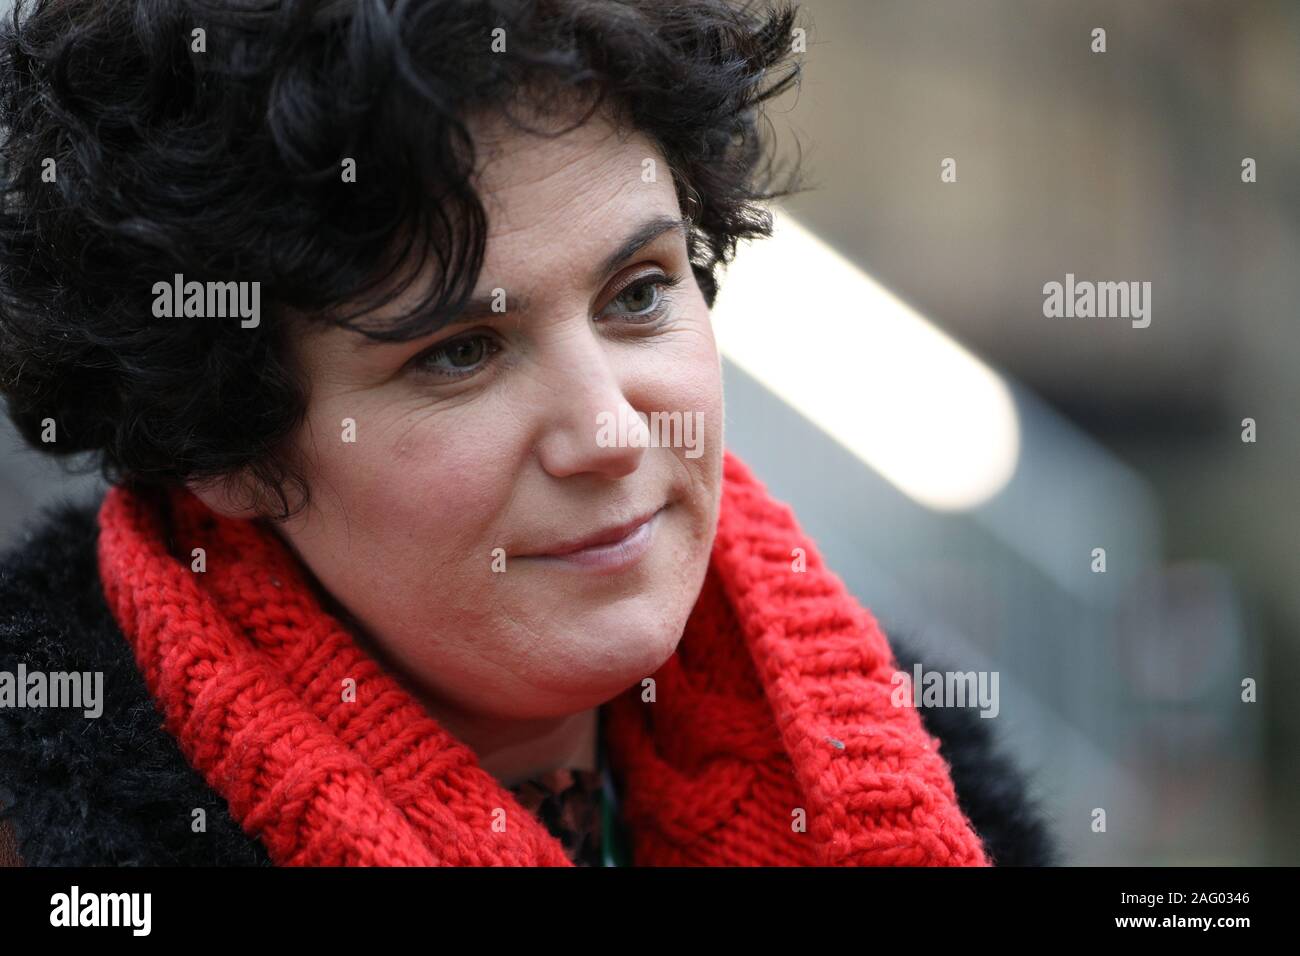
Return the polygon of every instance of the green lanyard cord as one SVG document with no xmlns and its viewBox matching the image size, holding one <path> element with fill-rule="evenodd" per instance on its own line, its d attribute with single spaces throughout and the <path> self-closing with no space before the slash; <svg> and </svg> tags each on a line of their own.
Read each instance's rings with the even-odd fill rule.
<svg viewBox="0 0 1300 956">
<path fill-rule="evenodd" d="M 602 785 L 601 803 L 602 821 L 602 836 L 601 849 L 603 866 L 630 866 L 630 854 L 623 838 L 622 828 L 617 818 L 618 810 L 618 798 L 607 756 L 604 737 L 604 711 L 602 707 L 598 712 L 598 768 L 600 772 Z"/>
</svg>

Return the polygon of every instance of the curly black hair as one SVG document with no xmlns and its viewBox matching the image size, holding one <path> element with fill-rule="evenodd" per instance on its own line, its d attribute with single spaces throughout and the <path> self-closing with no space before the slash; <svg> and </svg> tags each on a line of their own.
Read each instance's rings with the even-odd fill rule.
<svg viewBox="0 0 1300 956">
<path fill-rule="evenodd" d="M 518 126 L 511 104 L 590 103 L 579 124 L 604 105 L 660 148 L 693 224 L 688 244 L 693 272 L 709 306 L 715 302 L 718 267 L 732 261 L 738 240 L 771 235 L 771 216 L 761 203 L 801 190 L 798 168 L 783 178 L 760 130 L 761 104 L 799 81 L 792 5 L 703 0 L 40 0 L 30 12 L 20 0 L 0 32 L 0 385 L 17 430 L 32 447 L 63 457 L 89 452 L 106 480 L 154 486 L 219 479 L 242 469 L 287 517 L 308 502 L 307 485 L 286 441 L 303 419 L 308 392 L 287 359 L 284 314 L 291 311 L 387 340 L 407 340 L 445 325 L 473 291 L 482 264 L 487 216 L 470 182 L 476 152 L 463 120 L 473 111 L 497 110 Z M 154 318 L 152 286 L 179 273 L 188 281 L 257 281 L 264 317 L 258 326 Z M 439 279 L 409 312 L 380 328 L 354 321 L 403 292 L 389 281 L 412 251 L 436 256 Z M 50 419 L 56 424 L 56 442 L 40 440 Z M 340 174 L 347 159 L 355 161 L 355 182 Z M 299 490 L 297 509 L 288 504 L 287 485 Z"/>
</svg>

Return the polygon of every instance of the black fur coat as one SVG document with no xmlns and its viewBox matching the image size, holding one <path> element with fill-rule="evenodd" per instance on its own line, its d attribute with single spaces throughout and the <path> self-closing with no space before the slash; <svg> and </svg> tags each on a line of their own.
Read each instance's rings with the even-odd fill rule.
<svg viewBox="0 0 1300 956">
<path fill-rule="evenodd" d="M 0 560 L 0 670 L 16 674 L 21 661 L 30 671 L 103 671 L 103 715 L 88 721 L 77 708 L 0 708 L 0 831 L 8 827 L 24 866 L 271 865 L 262 843 L 244 833 L 228 812 L 225 802 L 188 764 L 155 709 L 129 647 L 107 607 L 99 585 L 96 556 L 98 495 L 89 500 L 49 506 L 21 543 Z M 919 713 L 950 765 L 958 800 L 996 865 L 1054 865 L 1060 862 L 1044 816 L 1028 795 L 1026 778 L 998 748 L 991 728 L 970 708 L 921 708 Z M 885 629 L 901 669 L 910 671 L 917 657 L 904 640 Z M 193 808 L 206 810 L 207 839 L 196 839 L 189 825 Z M 927 668 L 948 669 L 928 660 Z"/>
</svg>

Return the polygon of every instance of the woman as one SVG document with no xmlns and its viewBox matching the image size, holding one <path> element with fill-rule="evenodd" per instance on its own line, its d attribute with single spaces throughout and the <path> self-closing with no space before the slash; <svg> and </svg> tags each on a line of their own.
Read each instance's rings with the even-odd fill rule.
<svg viewBox="0 0 1300 956">
<path fill-rule="evenodd" d="M 892 674 L 911 665 L 826 567 L 789 512 L 724 445 L 720 362 L 708 319 L 718 276 L 740 239 L 768 233 L 762 202 L 778 195 L 757 134 L 758 105 L 796 80 L 791 9 L 751 11 L 730 3 L 284 2 L 255 13 L 237 4 L 116 4 L 63 0 L 18 13 L 4 35 L 3 384 L 14 423 L 33 446 L 61 455 L 93 452 L 113 486 L 98 503 L 57 508 L 0 577 L 6 671 L 103 674 L 102 715 L 56 706 L 3 709 L 0 766 L 18 856 L 24 863 L 840 865 L 978 865 L 1049 860 L 1043 828 L 977 719 L 892 706 Z M 610 440 L 609 420 L 676 415 L 702 424 L 698 453 L 638 431 Z"/>
</svg>

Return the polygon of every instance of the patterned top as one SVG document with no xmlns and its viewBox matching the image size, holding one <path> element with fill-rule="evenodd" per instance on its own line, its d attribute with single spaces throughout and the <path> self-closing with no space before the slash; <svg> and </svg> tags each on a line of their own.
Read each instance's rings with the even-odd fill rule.
<svg viewBox="0 0 1300 956">
<path fill-rule="evenodd" d="M 600 866 L 602 862 L 602 777 L 597 771 L 578 769 L 557 769 L 509 788 L 524 808 L 537 817 L 562 844 L 567 855 L 577 866 Z"/>
<path fill-rule="evenodd" d="M 576 866 L 629 866 L 627 835 L 618 817 L 618 798 L 604 743 L 604 708 L 598 712 L 598 769 L 562 768 L 542 774 L 508 788 L 525 809 L 536 816 L 562 845 L 566 853 Z"/>
</svg>

